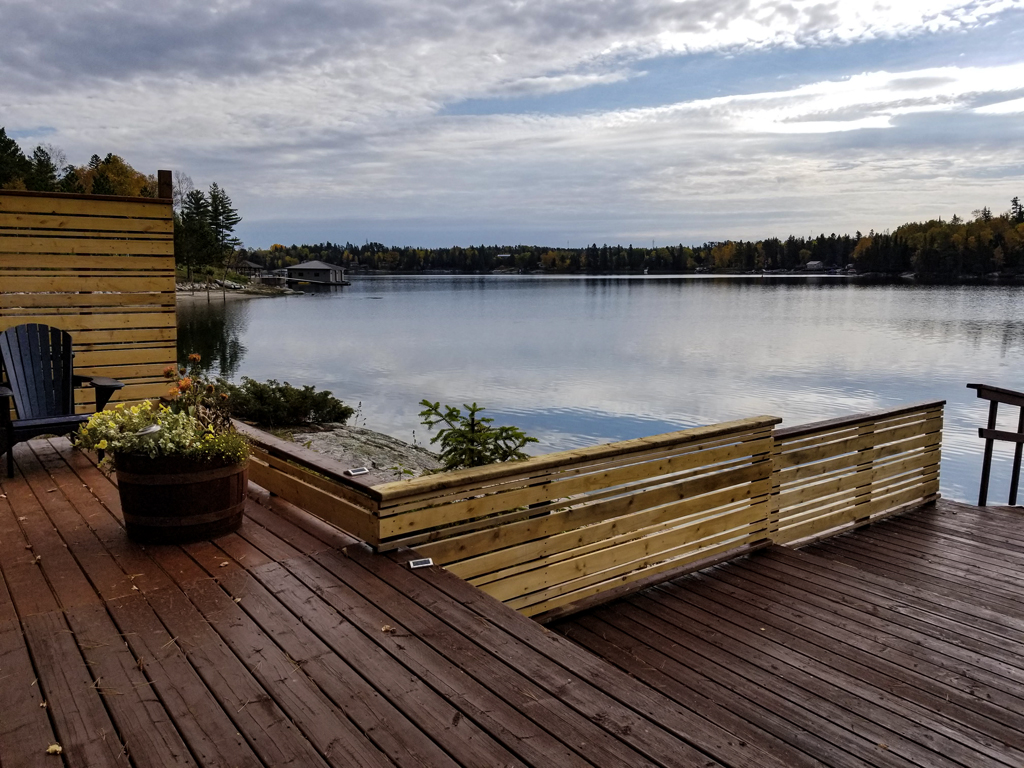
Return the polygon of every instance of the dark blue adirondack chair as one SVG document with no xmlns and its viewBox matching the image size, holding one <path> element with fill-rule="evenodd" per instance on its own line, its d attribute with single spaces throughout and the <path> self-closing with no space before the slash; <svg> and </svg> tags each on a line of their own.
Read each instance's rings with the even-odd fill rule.
<svg viewBox="0 0 1024 768">
<path fill-rule="evenodd" d="M 0 447 L 7 452 L 8 477 L 13 477 L 13 449 L 15 444 L 43 434 L 66 434 L 75 430 L 90 414 L 75 414 L 74 387 L 91 386 L 96 390 L 96 411 L 102 410 L 116 391 L 125 385 L 121 382 L 108 378 L 77 375 L 73 373 L 72 338 L 67 332 L 41 324 L 26 324 L 10 328 L 0 334 L 0 365 L 6 374 L 7 386 L 0 385 L 0 438 L 4 439 Z M 10 409 L 12 397 L 17 418 L 11 420 Z"/>
</svg>

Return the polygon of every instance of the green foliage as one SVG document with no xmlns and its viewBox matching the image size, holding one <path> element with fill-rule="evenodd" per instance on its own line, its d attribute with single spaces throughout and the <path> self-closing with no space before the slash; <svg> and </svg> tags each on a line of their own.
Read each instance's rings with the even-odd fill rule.
<svg viewBox="0 0 1024 768">
<path fill-rule="evenodd" d="M 0 126 L 0 188 L 17 188 L 22 185 L 24 177 L 29 171 L 32 164 L 24 154 L 17 142 L 8 137 L 4 128 Z"/>
<path fill-rule="evenodd" d="M 233 463 L 243 462 L 249 453 L 249 444 L 243 436 L 234 431 L 219 432 L 211 425 L 204 425 L 187 410 L 174 411 L 170 407 L 146 401 L 128 408 L 123 404 L 96 414 L 80 427 L 75 437 L 76 444 L 82 448 L 103 450 L 111 454 L 125 453 L 149 456 L 153 458 L 160 456 L 179 456 L 198 461 L 225 461 Z M 161 429 L 150 434 L 138 434 L 145 429 L 156 424 Z M 104 457 L 104 463 L 109 465 L 109 457 Z"/>
<path fill-rule="evenodd" d="M 52 159 L 49 152 L 43 146 L 37 146 L 33 153 L 31 160 L 31 167 L 24 180 L 26 188 L 33 191 L 55 191 L 58 183 L 58 168 Z"/>
<path fill-rule="evenodd" d="M 445 406 L 443 411 L 439 402 L 433 403 L 425 399 L 419 403 L 425 409 L 420 412 L 421 422 L 430 429 L 444 424 L 431 439 L 431 444 L 440 443 L 440 454 L 444 470 L 452 470 L 529 458 L 521 449 L 529 443 L 538 442 L 536 438 L 528 436 L 516 427 L 507 426 L 495 427 L 491 426 L 493 419 L 478 415 L 486 409 L 476 404 L 462 406 L 468 411 L 464 416 L 459 408 Z"/>
<path fill-rule="evenodd" d="M 113 454 L 126 453 L 145 455 L 154 458 L 158 456 L 179 456 L 198 461 L 224 461 L 235 463 L 243 461 L 249 454 L 249 442 L 233 428 L 230 418 L 228 394 L 203 378 L 199 354 L 190 354 L 187 367 L 168 366 L 163 373 L 171 387 L 160 405 L 147 401 L 129 408 L 120 403 L 113 409 L 97 413 L 81 426 L 76 436 L 76 444 L 84 448 L 108 451 Z M 144 434 L 138 434 L 153 425 L 161 428 Z"/>
<path fill-rule="evenodd" d="M 327 390 L 317 392 L 314 386 L 294 387 L 287 382 L 281 383 L 275 380 L 260 382 L 243 376 L 241 385 L 233 385 L 221 379 L 220 384 L 230 395 L 230 407 L 232 415 L 268 428 L 289 427 L 329 422 L 344 423 L 355 411 L 334 396 Z"/>
</svg>

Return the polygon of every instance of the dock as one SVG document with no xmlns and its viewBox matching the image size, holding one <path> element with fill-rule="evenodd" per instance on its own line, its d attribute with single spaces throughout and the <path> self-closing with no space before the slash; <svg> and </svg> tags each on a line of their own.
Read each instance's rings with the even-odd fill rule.
<svg viewBox="0 0 1024 768">
<path fill-rule="evenodd" d="M 771 546 L 543 626 L 439 567 L 409 570 L 410 548 L 381 553 L 255 485 L 239 532 L 195 545 L 142 547 L 124 537 L 116 486 L 62 438 L 18 445 L 16 478 L 0 480 L 0 764 L 15 766 L 275 766 L 283 765 L 554 766 L 1008 766 L 1024 764 L 1024 661 L 1021 656 L 1024 515 L 1018 508 L 981 508 L 941 501 L 803 548 Z"/>
</svg>

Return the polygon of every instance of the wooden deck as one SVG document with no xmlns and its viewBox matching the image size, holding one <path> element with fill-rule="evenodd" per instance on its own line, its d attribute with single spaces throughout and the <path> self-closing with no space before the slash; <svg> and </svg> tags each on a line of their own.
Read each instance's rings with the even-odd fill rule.
<svg viewBox="0 0 1024 768">
<path fill-rule="evenodd" d="M 277 498 L 256 496 L 239 533 L 188 546 L 140 547 L 124 538 L 116 488 L 64 440 L 36 440 L 16 448 L 18 475 L 0 484 L 0 767 L 15 766 L 514 766 L 992 766 L 1024 765 L 1024 613 L 1018 576 L 1024 569 L 1024 513 L 943 503 L 800 551 L 773 549 L 650 589 L 547 629 L 439 568 L 408 570 L 408 550 L 380 555 Z M 50 744 L 61 744 L 61 756 L 46 755 Z"/>
<path fill-rule="evenodd" d="M 0 481 L 0 761 L 3 768 L 64 765 L 72 766 L 467 766 L 783 766 L 789 763 L 663 695 L 438 568 L 411 571 L 403 566 L 409 551 L 380 555 L 275 498 L 252 500 L 239 533 L 195 545 L 142 547 L 126 541 L 115 487 L 64 440 L 36 440 L 16 447 L 18 474 Z M 45 754 L 51 743 L 62 746 L 60 757 Z"/>
<path fill-rule="evenodd" d="M 820 763 L 832 766 L 1022 766 L 1024 758 L 1024 511 L 1012 508 L 980 508 L 944 501 L 799 550 L 776 547 L 666 583 L 564 621 L 553 628 L 675 701 L 679 709 L 697 713 L 791 765 Z"/>
</svg>

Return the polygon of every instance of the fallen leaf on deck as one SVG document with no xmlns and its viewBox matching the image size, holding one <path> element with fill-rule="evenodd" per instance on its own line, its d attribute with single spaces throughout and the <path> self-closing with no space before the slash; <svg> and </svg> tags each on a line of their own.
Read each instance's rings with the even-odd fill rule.
<svg viewBox="0 0 1024 768">
<path fill-rule="evenodd" d="M 40 702 L 39 706 L 44 709 L 47 708 L 47 703 L 44 699 L 44 701 Z"/>
<path fill-rule="evenodd" d="M 385 625 L 381 627 L 381 632 L 390 634 L 396 632 L 395 627 L 389 625 Z"/>
<path fill-rule="evenodd" d="M 223 561 L 225 562 L 220 563 L 219 567 L 225 567 L 229 565 L 229 562 L 227 561 Z"/>
<path fill-rule="evenodd" d="M 55 743 L 47 747 L 46 754 L 53 755 L 58 755 L 62 753 L 62 748 L 59 744 Z"/>
<path fill-rule="evenodd" d="M 234 598 L 234 602 L 236 603 L 240 603 L 241 599 L 240 597 L 238 598 Z"/>
</svg>

